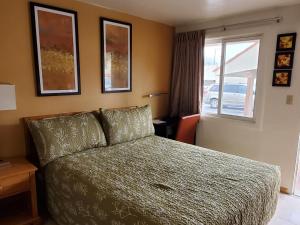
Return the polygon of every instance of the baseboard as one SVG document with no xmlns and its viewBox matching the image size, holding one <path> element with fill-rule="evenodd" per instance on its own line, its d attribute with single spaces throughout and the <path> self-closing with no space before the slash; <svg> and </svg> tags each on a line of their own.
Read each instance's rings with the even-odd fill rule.
<svg viewBox="0 0 300 225">
<path fill-rule="evenodd" d="M 288 190 L 288 188 L 284 187 L 280 187 L 280 192 L 286 194 L 290 194 Z"/>
</svg>

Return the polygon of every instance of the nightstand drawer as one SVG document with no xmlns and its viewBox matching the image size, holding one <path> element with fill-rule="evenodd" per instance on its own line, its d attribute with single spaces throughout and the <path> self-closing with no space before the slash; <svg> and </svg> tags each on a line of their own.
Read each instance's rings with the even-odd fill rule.
<svg viewBox="0 0 300 225">
<path fill-rule="evenodd" d="M 9 196 L 13 194 L 25 191 L 30 189 L 29 177 L 29 173 L 25 173 L 23 174 L 17 175 L 10 177 L 5 178 L 1 180 L 0 181 L 0 198 Z"/>
</svg>

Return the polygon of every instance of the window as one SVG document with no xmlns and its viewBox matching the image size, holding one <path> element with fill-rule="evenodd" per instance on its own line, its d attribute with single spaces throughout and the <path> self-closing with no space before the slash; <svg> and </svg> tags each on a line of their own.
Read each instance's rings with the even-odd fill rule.
<svg viewBox="0 0 300 225">
<path fill-rule="evenodd" d="M 204 87 L 203 96 L 202 113 L 207 114 L 227 115 L 231 116 L 248 118 L 252 119 L 254 116 L 254 111 L 258 62 L 259 54 L 260 38 L 258 37 L 251 38 L 231 39 L 213 41 L 207 40 L 205 44 L 204 56 Z"/>
</svg>

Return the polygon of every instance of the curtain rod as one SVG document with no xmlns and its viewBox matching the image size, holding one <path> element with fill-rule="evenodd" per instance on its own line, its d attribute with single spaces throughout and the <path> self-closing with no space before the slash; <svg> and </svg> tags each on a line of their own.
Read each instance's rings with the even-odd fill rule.
<svg viewBox="0 0 300 225">
<path fill-rule="evenodd" d="M 228 29 L 241 26 L 251 26 L 260 24 L 275 23 L 280 23 L 283 18 L 281 17 L 273 17 L 271 18 L 262 19 L 258 20 L 254 20 L 245 22 L 243 22 L 232 24 L 224 25 L 212 27 L 204 28 L 205 31 L 219 30 L 220 29 L 224 31 L 226 31 Z"/>
</svg>

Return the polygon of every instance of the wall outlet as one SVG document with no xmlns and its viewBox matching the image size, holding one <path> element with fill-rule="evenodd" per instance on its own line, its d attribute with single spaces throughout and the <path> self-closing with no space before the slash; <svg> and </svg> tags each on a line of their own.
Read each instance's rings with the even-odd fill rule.
<svg viewBox="0 0 300 225">
<path fill-rule="evenodd" d="M 293 104 L 293 95 L 287 95 L 286 100 L 286 104 L 291 105 Z"/>
</svg>

